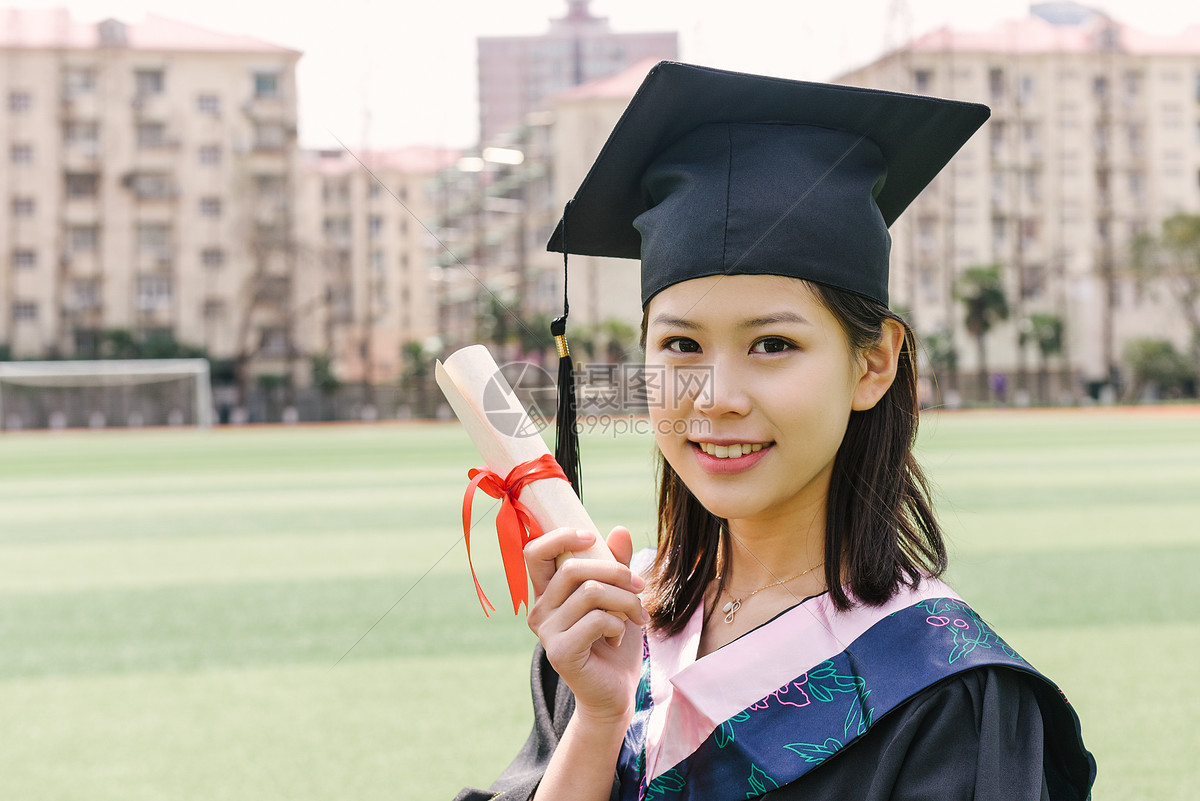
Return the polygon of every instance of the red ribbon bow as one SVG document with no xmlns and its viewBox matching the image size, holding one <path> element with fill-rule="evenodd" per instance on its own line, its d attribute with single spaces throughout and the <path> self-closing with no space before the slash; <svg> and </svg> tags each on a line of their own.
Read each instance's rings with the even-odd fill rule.
<svg viewBox="0 0 1200 801">
<path fill-rule="evenodd" d="M 544 454 L 540 458 L 516 465 L 502 481 L 498 474 L 486 468 L 473 468 L 467 473 L 470 480 L 463 502 L 463 527 L 469 564 L 477 593 L 486 616 L 495 609 L 485 595 L 477 577 L 470 555 L 471 508 L 475 490 L 481 489 L 490 496 L 503 501 L 495 520 L 503 563 L 516 615 L 522 603 L 529 609 L 528 581 L 523 554 L 524 545 L 544 533 L 530 512 L 518 499 L 522 489 L 531 482 L 547 478 L 568 479 L 551 454 Z"/>
</svg>

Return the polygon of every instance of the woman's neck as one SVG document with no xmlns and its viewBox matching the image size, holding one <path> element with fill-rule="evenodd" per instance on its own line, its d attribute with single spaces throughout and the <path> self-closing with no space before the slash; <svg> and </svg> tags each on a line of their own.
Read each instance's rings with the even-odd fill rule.
<svg viewBox="0 0 1200 801">
<path fill-rule="evenodd" d="M 809 508 L 794 511 L 784 519 L 760 520 L 729 520 L 728 548 L 722 555 L 722 573 L 727 587 L 731 586 L 740 591 L 750 592 L 760 587 L 810 569 L 824 560 L 826 517 L 824 504 L 815 504 Z"/>
</svg>

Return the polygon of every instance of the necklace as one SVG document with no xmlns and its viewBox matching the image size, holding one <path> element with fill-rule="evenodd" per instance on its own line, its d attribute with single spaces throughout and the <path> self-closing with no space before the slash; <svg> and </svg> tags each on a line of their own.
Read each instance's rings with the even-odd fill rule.
<svg viewBox="0 0 1200 801">
<path fill-rule="evenodd" d="M 791 582 L 811 572 L 824 564 L 824 560 L 799 573 L 788 578 L 775 581 L 757 589 L 742 598 L 734 598 L 727 588 L 722 589 L 732 599 L 721 608 L 725 615 L 724 619 L 727 624 L 733 623 L 736 612 L 741 608 L 743 600 L 747 600 L 762 591 Z M 718 574 L 717 578 L 719 583 L 721 577 Z"/>
</svg>

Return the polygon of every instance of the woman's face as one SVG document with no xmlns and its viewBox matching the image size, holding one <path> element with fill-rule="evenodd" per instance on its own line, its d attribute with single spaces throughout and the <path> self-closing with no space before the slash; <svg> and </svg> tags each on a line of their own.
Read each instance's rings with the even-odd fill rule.
<svg viewBox="0 0 1200 801">
<path fill-rule="evenodd" d="M 809 523 L 824 510 L 834 458 L 845 432 L 855 396 L 866 370 L 862 359 L 854 357 L 838 322 L 803 281 L 786 277 L 737 275 L 700 278 L 673 285 L 653 297 L 647 309 L 646 359 L 650 381 L 662 374 L 664 396 L 651 398 L 650 412 L 659 449 L 690 490 L 711 513 L 722 518 L 780 524 Z"/>
</svg>

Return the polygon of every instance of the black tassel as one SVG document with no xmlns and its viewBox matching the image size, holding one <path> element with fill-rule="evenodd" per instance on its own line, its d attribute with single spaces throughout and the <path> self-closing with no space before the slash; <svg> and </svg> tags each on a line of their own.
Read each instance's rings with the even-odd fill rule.
<svg viewBox="0 0 1200 801">
<path fill-rule="evenodd" d="M 566 315 L 552 321 L 551 328 L 559 358 L 557 380 L 558 401 L 556 415 L 556 436 L 555 457 L 578 496 L 582 498 L 577 421 L 577 400 L 575 388 L 573 363 L 565 337 Z"/>
<path fill-rule="evenodd" d="M 577 495 L 582 499 L 582 493 L 577 420 L 577 400 L 574 377 L 574 369 L 565 334 L 569 308 L 567 289 L 567 264 L 568 258 L 567 235 L 567 217 L 572 203 L 568 200 L 562 219 L 562 237 L 564 273 L 563 315 L 555 319 L 550 326 L 559 360 L 557 379 L 557 397 L 555 457 Z"/>
</svg>

